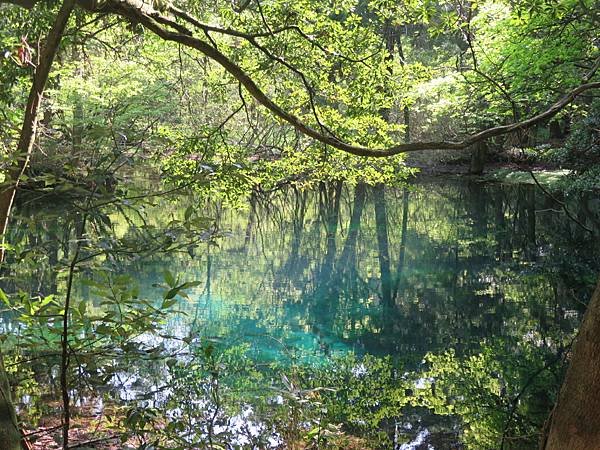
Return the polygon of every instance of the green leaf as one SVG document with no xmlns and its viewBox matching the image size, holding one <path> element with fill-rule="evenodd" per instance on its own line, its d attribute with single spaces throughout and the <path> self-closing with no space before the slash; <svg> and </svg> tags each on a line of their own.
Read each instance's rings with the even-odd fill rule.
<svg viewBox="0 0 600 450">
<path fill-rule="evenodd" d="M 10 301 L 8 297 L 5 292 L 1 289 L 0 290 L 0 301 L 1 301 L 5 304 L 10 307 L 11 306 Z"/>
<path fill-rule="evenodd" d="M 173 287 L 174 287 L 176 283 L 175 278 L 171 272 L 167 269 L 165 269 L 164 272 L 164 279 L 168 286 Z M 173 296 L 176 295 L 176 291 L 174 295 L 173 293 Z"/>
<path fill-rule="evenodd" d="M 164 296 L 165 301 L 166 300 L 174 298 L 179 292 L 180 288 L 181 287 L 175 287 L 166 292 L 168 293 L 166 293 Z"/>
<path fill-rule="evenodd" d="M 175 299 L 170 299 L 164 301 L 161 306 L 161 309 L 167 309 L 173 306 L 178 301 Z"/>
<path fill-rule="evenodd" d="M 194 281 L 192 282 L 187 282 L 183 283 L 180 287 L 182 289 L 187 289 L 191 288 L 196 287 L 202 284 L 202 282 L 198 281 Z"/>
</svg>

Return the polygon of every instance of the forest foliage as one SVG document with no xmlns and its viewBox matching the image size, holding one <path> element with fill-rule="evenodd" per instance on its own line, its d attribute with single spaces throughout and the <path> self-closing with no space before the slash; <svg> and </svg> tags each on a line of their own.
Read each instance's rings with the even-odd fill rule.
<svg viewBox="0 0 600 450">
<path fill-rule="evenodd" d="M 522 341 L 514 335 L 482 342 L 474 353 L 438 349 L 407 361 L 348 352 L 312 366 L 295 357 L 258 364 L 247 344 L 204 335 L 184 303 L 204 284 L 173 268 L 155 275 L 152 289 L 125 272 L 124 266 L 151 271 L 148 261 L 180 255 L 194 263 L 201 254 L 209 274 L 211 249 L 224 245 L 230 234 L 219 226 L 223 207 L 249 207 L 249 225 L 255 218 L 258 199 L 293 192 L 294 210 L 286 197 L 277 208 L 284 223 L 299 230 L 311 223 L 326 230 L 327 241 L 313 240 L 313 277 L 333 276 L 314 289 L 314 299 L 331 297 L 335 284 L 356 275 L 335 251 L 357 253 L 351 226 L 337 219 L 341 208 L 360 223 L 367 184 L 379 189 L 368 194 L 378 220 L 362 222 L 380 253 L 367 275 L 354 276 L 369 286 L 376 277 L 383 293 L 367 297 L 386 304 L 384 243 L 397 231 L 383 227 L 380 213 L 386 211 L 384 186 L 404 188 L 403 213 L 409 218 L 407 181 L 425 164 L 463 164 L 476 150 L 457 147 L 426 156 L 403 152 L 387 158 L 368 158 L 342 151 L 302 132 L 306 127 L 335 143 L 376 150 L 423 142 L 458 142 L 483 130 L 511 125 L 551 110 L 547 119 L 487 138 L 488 162 L 570 170 L 555 201 L 568 213 L 572 198 L 597 193 L 600 159 L 598 83 L 600 10 L 594 0 L 461 1 L 316 0 L 139 2 L 108 0 L 78 3 L 70 17 L 45 88 L 31 160 L 23 175 L 15 213 L 2 244 L 8 255 L 2 267 L 2 358 L 20 406 L 20 426 L 35 428 L 42 418 L 61 415 L 59 445 L 68 448 L 70 396 L 106 399 L 110 420 L 101 420 L 101 429 L 133 448 L 229 448 L 234 443 L 261 448 L 289 443 L 307 448 L 385 448 L 409 439 L 400 419 L 429 412 L 445 419 L 448 429 L 461 429 L 447 438 L 473 449 L 532 446 L 551 405 L 565 366 L 564 353 L 574 330 L 570 319 L 556 303 L 556 324 L 542 324 Z M 475 278 L 461 280 L 482 297 L 498 294 L 480 283 L 484 276 L 504 283 L 503 295 L 520 306 L 528 301 L 506 280 L 523 274 L 533 293 L 549 305 L 554 301 L 540 275 L 560 274 L 560 288 L 581 299 L 589 291 L 591 263 L 537 242 L 541 253 L 556 252 L 556 265 L 536 266 L 535 198 L 519 192 L 517 204 L 483 205 L 473 188 L 473 210 L 460 212 L 471 221 L 462 225 L 450 224 L 450 202 L 436 199 L 436 211 L 415 207 L 409 212 L 417 235 L 427 237 L 426 256 L 459 244 L 468 249 L 461 257 L 476 262 L 491 248 L 503 263 L 512 255 L 526 255 L 517 263 L 482 269 Z M 10 169 L 25 157 L 15 153 L 41 49 L 61 4 L 55 1 L 0 0 L 0 148 L 5 190 L 13 182 Z M 103 389 L 132 369 L 146 391 L 134 401 Z M 489 213 L 505 226 L 510 218 L 520 237 L 500 242 L 477 218 Z M 523 316 L 512 315 L 520 331 L 546 315 L 527 303 Z M 193 320 L 187 335 L 168 334 L 164 325 L 175 316 Z M 307 187 L 318 194 L 319 212 L 305 219 Z M 587 242 L 592 224 L 576 222 L 567 232 Z M 299 261 L 270 261 L 283 274 Z M 370 333 L 391 324 L 365 321 L 361 326 Z M 349 197 L 342 198 L 342 182 L 355 190 L 351 209 Z M 192 38 L 202 41 L 214 54 L 187 44 Z M 407 218 L 395 218 L 404 240 Z M 414 275 L 411 296 L 425 282 Z M 550 108 L 560 99 L 569 98 L 555 112 Z M 256 88 L 275 106 L 265 105 Z M 524 361 L 509 359 L 516 351 Z M 570 97 L 581 85 L 591 86 Z"/>
</svg>

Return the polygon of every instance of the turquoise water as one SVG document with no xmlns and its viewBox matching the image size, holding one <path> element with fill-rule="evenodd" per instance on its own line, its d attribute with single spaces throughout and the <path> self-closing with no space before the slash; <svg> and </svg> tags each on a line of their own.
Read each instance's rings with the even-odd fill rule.
<svg viewBox="0 0 600 450">
<path fill-rule="evenodd" d="M 406 190 L 327 186 L 307 193 L 291 190 L 266 198 L 254 197 L 248 211 L 213 209 L 217 227 L 229 233 L 214 245 L 196 249 L 194 259 L 187 255 L 154 259 L 123 267 L 147 287 L 161 280 L 165 269 L 201 283 L 180 306 L 188 315 L 174 318 L 169 326 L 183 334 L 192 321 L 198 334 L 249 343 L 259 358 L 270 359 L 287 358 L 291 355 L 315 359 L 350 350 L 359 354 L 389 355 L 418 363 L 426 353 L 452 348 L 460 353 L 478 348 L 482 342 L 498 336 L 541 338 L 552 330 L 570 331 L 576 326 L 598 272 L 597 242 L 533 187 L 428 181 Z M 593 227 L 599 216 L 591 213 L 596 205 L 593 200 L 579 216 Z"/>
<path fill-rule="evenodd" d="M 153 207 L 147 207 L 144 221 L 159 230 L 193 204 L 207 219 L 206 224 L 216 237 L 209 242 L 182 247 L 178 252 L 99 260 L 99 265 L 114 274 L 127 274 L 140 286 L 139 296 L 160 304 L 162 290 L 153 286 L 164 283 L 166 270 L 182 281 L 195 281 L 199 284 L 180 298 L 162 326 L 163 332 L 179 337 L 207 338 L 224 348 L 240 344 L 249 345 L 248 355 L 258 364 L 277 362 L 282 365 L 321 366 L 344 354 L 389 356 L 404 373 L 424 374 L 405 395 L 430 389 L 435 398 L 435 382 L 443 386 L 446 402 L 479 406 L 483 401 L 477 392 L 461 391 L 460 385 L 480 387 L 481 379 L 494 381 L 485 390 L 499 406 L 505 422 L 512 398 L 529 385 L 538 390 L 519 397 L 536 430 L 554 402 L 551 393 L 561 384 L 561 366 L 548 363 L 577 328 L 600 269 L 599 248 L 600 201 L 592 195 L 568 206 L 572 214 L 594 232 L 587 232 L 565 214 L 558 205 L 531 186 L 488 184 L 446 179 L 422 179 L 405 189 L 327 184 L 303 191 L 290 188 L 270 195 L 253 195 L 244 209 L 228 208 L 219 202 L 199 202 L 195 195 L 158 199 Z M 74 245 L 67 228 L 69 211 L 46 207 L 49 216 L 29 228 L 28 243 L 44 246 L 49 269 L 34 267 L 28 290 L 46 295 L 64 290 L 64 266 Z M 448 440 L 457 442 L 460 427 L 472 428 L 470 410 L 455 408 L 461 427 L 446 413 L 432 414 L 421 408 L 404 411 L 385 431 L 394 434 L 394 443 L 413 441 L 412 447 L 451 448 Z M 476 370 L 465 375 L 463 366 L 451 366 L 435 381 L 429 372 L 434 360 L 450 353 L 467 365 L 483 356 L 498 366 L 478 380 Z M 158 385 L 165 373 L 139 372 L 121 385 L 119 396 L 128 401 Z M 135 234 L 141 225 L 135 214 L 113 213 L 96 221 L 106 223 L 119 239 Z M 77 298 L 88 299 L 91 308 L 101 309 L 100 300 L 84 284 L 77 286 Z M 529 382 L 529 375 L 546 362 L 550 369 L 539 384 Z M 357 378 L 365 374 L 363 365 L 351 369 Z M 83 268 L 78 279 L 96 276 Z M 485 423 L 488 428 L 504 426 Z M 100 240 L 98 246 L 111 244 Z"/>
</svg>

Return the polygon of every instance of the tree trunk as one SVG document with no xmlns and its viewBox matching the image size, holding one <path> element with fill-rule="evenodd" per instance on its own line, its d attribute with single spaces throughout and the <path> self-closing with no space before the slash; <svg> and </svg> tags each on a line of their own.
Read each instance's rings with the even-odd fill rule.
<svg viewBox="0 0 600 450">
<path fill-rule="evenodd" d="M 0 265 L 5 259 L 5 238 L 12 207 L 19 182 L 29 162 L 33 149 L 37 125 L 37 116 L 47 78 L 69 17 L 74 6 L 76 0 L 65 0 L 62 5 L 48 36 L 41 54 L 40 62 L 35 72 L 26 108 L 24 120 L 17 148 L 12 157 L 13 163 L 6 173 L 7 188 L 0 192 L 0 234 L 2 238 L 2 245 L 0 249 Z M 8 450 L 30 447 L 21 437 L 15 411 L 10 395 L 10 387 L 2 360 L 2 354 L 0 351 L 0 386 L 1 390 L 0 409 L 0 448 Z"/>
<path fill-rule="evenodd" d="M 556 120 L 551 120 L 549 123 L 549 135 L 550 139 L 560 139 L 564 137 L 564 135 L 561 129 L 560 123 L 559 121 L 555 119 Z"/>
<path fill-rule="evenodd" d="M 79 92 L 75 97 L 73 108 L 72 139 L 72 151 L 74 159 L 73 166 L 76 167 L 79 165 L 79 160 L 82 156 L 84 127 L 84 116 L 83 101 Z M 83 59 L 84 51 L 84 45 L 77 41 L 72 47 L 72 58 L 77 64 L 75 71 L 75 75 L 81 84 L 84 80 L 84 63 Z M 83 28 L 84 24 L 83 17 L 80 13 L 75 15 L 76 25 L 78 29 Z"/>
<path fill-rule="evenodd" d="M 548 420 L 540 447 L 541 450 L 589 450 L 600 449 L 600 281 L 589 304 L 581 325 L 578 337 L 573 347 L 570 365 L 553 412 Z"/>
<path fill-rule="evenodd" d="M 0 448 L 8 450 L 21 450 L 21 436 L 16 415 L 14 406 L 11 399 L 10 387 L 3 363 L 1 353 L 0 356 Z"/>
<path fill-rule="evenodd" d="M 471 160 L 470 164 L 469 173 L 475 175 L 481 175 L 483 172 L 486 160 L 487 154 L 487 146 L 485 141 L 480 141 L 473 145 L 471 155 Z"/>
<path fill-rule="evenodd" d="M 400 26 L 392 24 L 390 20 L 388 20 L 384 23 L 383 30 L 383 35 L 387 53 L 386 60 L 390 62 L 394 60 L 394 48 L 397 47 L 398 57 L 401 67 L 404 68 L 406 63 L 401 39 Z M 406 143 L 410 142 L 410 110 L 408 105 L 404 105 L 403 109 L 404 135 L 404 139 Z M 389 108 L 381 111 L 381 115 L 387 120 L 389 120 L 390 112 Z M 390 65 L 389 70 L 390 75 L 393 75 L 392 67 Z"/>
<path fill-rule="evenodd" d="M 410 123 L 410 110 L 408 104 L 403 107 L 404 125 L 405 125 L 404 134 L 404 138 L 405 142 L 409 143 L 411 138 Z M 405 58 L 399 29 L 397 29 L 395 37 L 398 50 L 398 54 L 401 66 L 404 68 L 406 63 L 405 62 Z"/>
</svg>

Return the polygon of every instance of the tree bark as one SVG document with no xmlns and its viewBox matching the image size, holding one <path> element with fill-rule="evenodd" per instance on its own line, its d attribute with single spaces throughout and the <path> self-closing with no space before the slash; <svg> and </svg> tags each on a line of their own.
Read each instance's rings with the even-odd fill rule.
<svg viewBox="0 0 600 450">
<path fill-rule="evenodd" d="M 481 141 L 474 144 L 472 148 L 471 155 L 471 160 L 470 164 L 469 173 L 475 175 L 480 175 L 483 173 L 487 156 L 487 146 L 485 141 Z"/>
<path fill-rule="evenodd" d="M 21 435 L 19 428 L 14 406 L 11 397 L 10 387 L 3 363 L 3 359 L 0 352 L 0 448 L 8 450 L 21 450 Z"/>
<path fill-rule="evenodd" d="M 28 100 L 23 124 L 17 148 L 12 157 L 14 162 L 5 173 L 5 187 L 0 194 L 0 234 L 2 238 L 2 245 L 0 249 L 0 265 L 5 261 L 5 237 L 16 192 L 20 180 L 28 165 L 33 149 L 38 121 L 37 116 L 43 93 L 53 60 L 56 54 L 69 17 L 74 6 L 76 0 L 65 0 L 62 5 L 48 36 L 41 54 L 40 61 L 35 72 Z M 14 405 L 11 400 L 10 387 L 3 363 L 2 353 L 0 351 L 0 448 L 10 450 L 29 447 L 26 441 L 22 439 L 17 420 Z"/>
<path fill-rule="evenodd" d="M 600 449 L 600 281 L 589 304 L 581 325 L 578 337 L 573 347 L 571 361 L 555 407 L 547 423 L 547 427 L 543 434 L 540 450 L 589 450 Z"/>
</svg>

